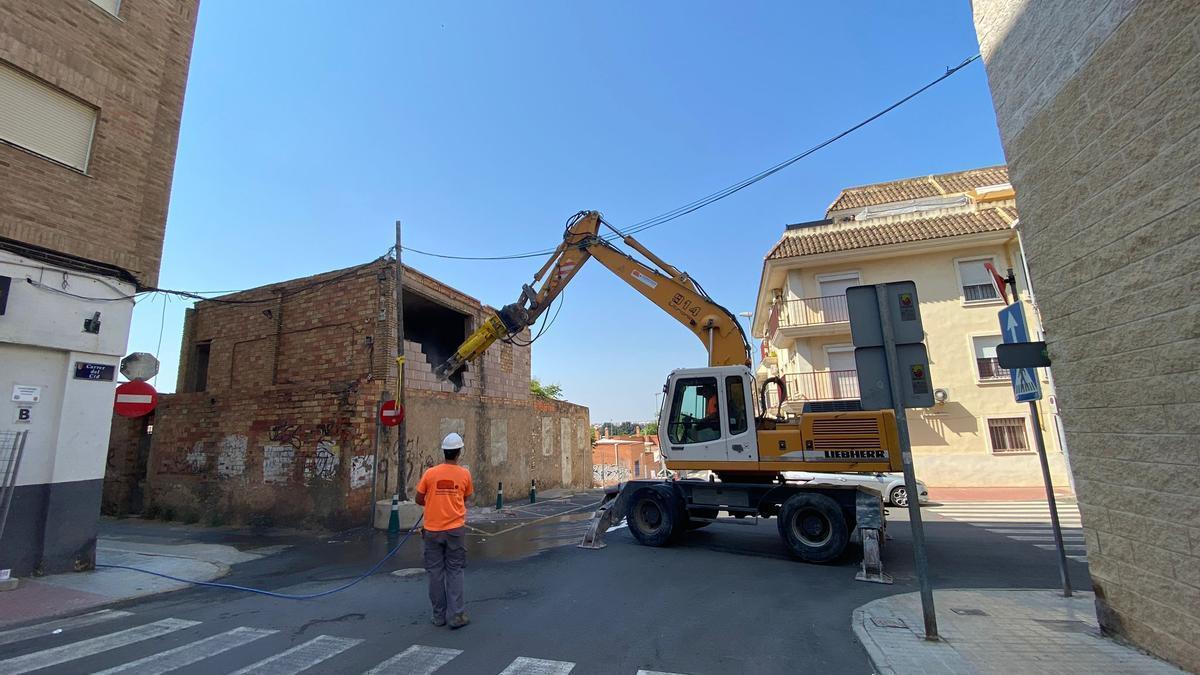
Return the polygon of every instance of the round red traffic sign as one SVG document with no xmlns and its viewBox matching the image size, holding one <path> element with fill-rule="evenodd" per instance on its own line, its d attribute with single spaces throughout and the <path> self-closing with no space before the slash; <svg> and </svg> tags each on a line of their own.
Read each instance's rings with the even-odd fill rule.
<svg viewBox="0 0 1200 675">
<path fill-rule="evenodd" d="M 381 407 L 379 417 L 380 423 L 384 426 L 398 426 L 404 419 L 405 412 L 403 406 L 399 406 L 395 400 L 384 401 Z"/>
<path fill-rule="evenodd" d="M 123 383 L 116 388 L 114 407 L 116 413 L 124 417 L 141 417 L 152 411 L 157 404 L 157 392 L 152 386 L 141 379 Z"/>
</svg>

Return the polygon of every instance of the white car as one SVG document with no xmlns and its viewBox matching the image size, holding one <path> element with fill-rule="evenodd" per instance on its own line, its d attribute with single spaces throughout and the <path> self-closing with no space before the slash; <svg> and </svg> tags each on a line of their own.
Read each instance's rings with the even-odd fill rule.
<svg viewBox="0 0 1200 675">
<path fill-rule="evenodd" d="M 889 504 L 899 507 L 906 507 L 909 502 L 908 493 L 905 485 L 903 473 L 822 473 L 799 471 L 782 472 L 787 481 L 825 483 L 835 485 L 853 485 L 867 488 L 880 493 Z M 918 479 L 919 503 L 926 504 L 929 500 L 927 487 Z"/>
</svg>

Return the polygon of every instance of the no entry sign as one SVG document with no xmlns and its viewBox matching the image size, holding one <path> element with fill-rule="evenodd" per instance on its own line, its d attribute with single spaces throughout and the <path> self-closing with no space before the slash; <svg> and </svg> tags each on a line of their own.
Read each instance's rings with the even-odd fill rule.
<svg viewBox="0 0 1200 675">
<path fill-rule="evenodd" d="M 141 379 L 123 383 L 116 388 L 114 408 L 116 414 L 126 417 L 141 417 L 152 411 L 157 403 L 157 392 L 152 386 Z"/>
<path fill-rule="evenodd" d="M 380 423 L 384 426 L 398 426 L 404 419 L 404 410 L 402 406 L 398 406 L 395 400 L 384 401 L 380 409 Z"/>
</svg>

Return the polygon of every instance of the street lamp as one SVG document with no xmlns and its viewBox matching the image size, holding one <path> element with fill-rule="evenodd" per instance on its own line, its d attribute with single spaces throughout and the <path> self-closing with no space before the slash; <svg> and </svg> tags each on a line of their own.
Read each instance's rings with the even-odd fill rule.
<svg viewBox="0 0 1200 675">
<path fill-rule="evenodd" d="M 752 334 L 752 324 L 751 320 L 753 316 L 753 312 L 749 311 L 738 312 L 738 316 L 746 319 L 747 325 L 747 335 L 752 342 L 753 337 Z M 754 359 L 754 349 L 752 344 L 751 348 L 752 366 Z"/>
</svg>

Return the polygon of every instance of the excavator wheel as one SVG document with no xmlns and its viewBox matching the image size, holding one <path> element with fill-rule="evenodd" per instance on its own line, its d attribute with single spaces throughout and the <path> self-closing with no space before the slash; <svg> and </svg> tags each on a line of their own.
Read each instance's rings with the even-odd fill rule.
<svg viewBox="0 0 1200 675">
<path fill-rule="evenodd" d="M 836 501 L 824 495 L 813 493 L 797 492 L 784 501 L 778 516 L 778 527 L 780 535 L 792 555 L 806 562 L 827 563 L 836 560 L 844 551 L 849 538 L 848 526 L 842 511 Z"/>
<path fill-rule="evenodd" d="M 684 529 L 685 515 L 679 498 L 671 488 L 663 485 L 654 485 L 640 489 L 633 495 L 626 519 L 631 533 L 643 545 L 658 547 L 667 546 Z"/>
</svg>

